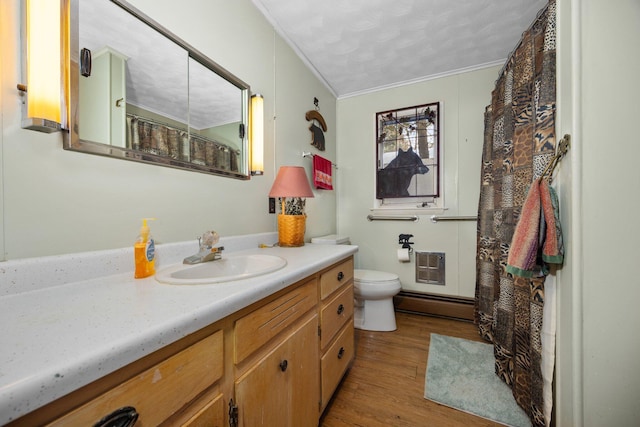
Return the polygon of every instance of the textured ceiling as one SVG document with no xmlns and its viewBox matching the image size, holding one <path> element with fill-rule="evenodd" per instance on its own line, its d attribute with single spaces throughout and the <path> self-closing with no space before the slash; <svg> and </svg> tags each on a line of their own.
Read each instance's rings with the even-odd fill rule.
<svg viewBox="0 0 640 427">
<path fill-rule="evenodd" d="M 445 74 L 503 63 L 519 41 L 522 34 L 534 20 L 539 10 L 545 6 L 547 0 L 289 0 L 251 0 L 308 66 L 316 73 L 339 98 Z"/>
</svg>

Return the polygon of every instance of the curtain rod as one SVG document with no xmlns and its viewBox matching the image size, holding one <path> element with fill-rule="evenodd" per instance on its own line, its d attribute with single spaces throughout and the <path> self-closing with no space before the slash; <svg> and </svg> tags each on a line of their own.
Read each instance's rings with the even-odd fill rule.
<svg viewBox="0 0 640 427">
<path fill-rule="evenodd" d="M 498 80 L 502 76 L 507 67 L 515 52 L 520 46 L 522 43 L 524 34 L 530 31 L 533 27 L 547 11 L 550 5 L 549 1 L 541 10 L 539 10 L 534 20 L 530 26 L 523 32 L 521 37 L 518 42 L 508 55 L 505 63 L 498 74 Z"/>
</svg>

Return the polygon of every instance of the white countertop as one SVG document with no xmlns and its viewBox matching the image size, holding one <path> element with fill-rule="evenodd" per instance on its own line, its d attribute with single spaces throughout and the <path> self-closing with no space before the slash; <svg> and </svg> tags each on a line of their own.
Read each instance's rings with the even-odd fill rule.
<svg viewBox="0 0 640 427">
<path fill-rule="evenodd" d="M 308 244 L 299 248 L 282 248 L 246 249 L 232 253 L 256 253 L 277 255 L 287 259 L 287 265 L 278 271 L 257 277 L 225 283 L 202 285 L 168 285 L 157 282 L 154 278 L 134 279 L 130 271 L 0 296 L 0 425 L 9 422 L 229 315 L 309 275 L 357 252 L 357 246 L 335 246 Z"/>
</svg>

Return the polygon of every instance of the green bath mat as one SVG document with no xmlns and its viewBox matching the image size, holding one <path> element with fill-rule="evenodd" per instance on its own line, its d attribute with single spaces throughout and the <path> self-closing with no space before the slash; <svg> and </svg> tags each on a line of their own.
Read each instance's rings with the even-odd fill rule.
<svg viewBox="0 0 640 427">
<path fill-rule="evenodd" d="M 518 427 L 531 426 L 531 422 L 526 414 L 517 404 L 512 396 L 511 389 L 494 374 L 494 363 L 493 346 L 489 344 L 436 334 L 431 334 L 425 384 L 425 398 L 450 407 L 510 426 Z"/>
</svg>

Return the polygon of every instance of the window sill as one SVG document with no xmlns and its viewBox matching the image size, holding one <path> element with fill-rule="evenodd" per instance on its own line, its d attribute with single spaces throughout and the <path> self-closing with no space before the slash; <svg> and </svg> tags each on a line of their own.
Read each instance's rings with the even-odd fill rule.
<svg viewBox="0 0 640 427">
<path fill-rule="evenodd" d="M 406 208 L 400 207 L 394 206 L 396 207 L 385 207 L 371 208 L 370 210 L 372 215 L 433 215 L 444 214 L 449 208 L 431 207 L 413 207 L 407 206 Z"/>
</svg>

